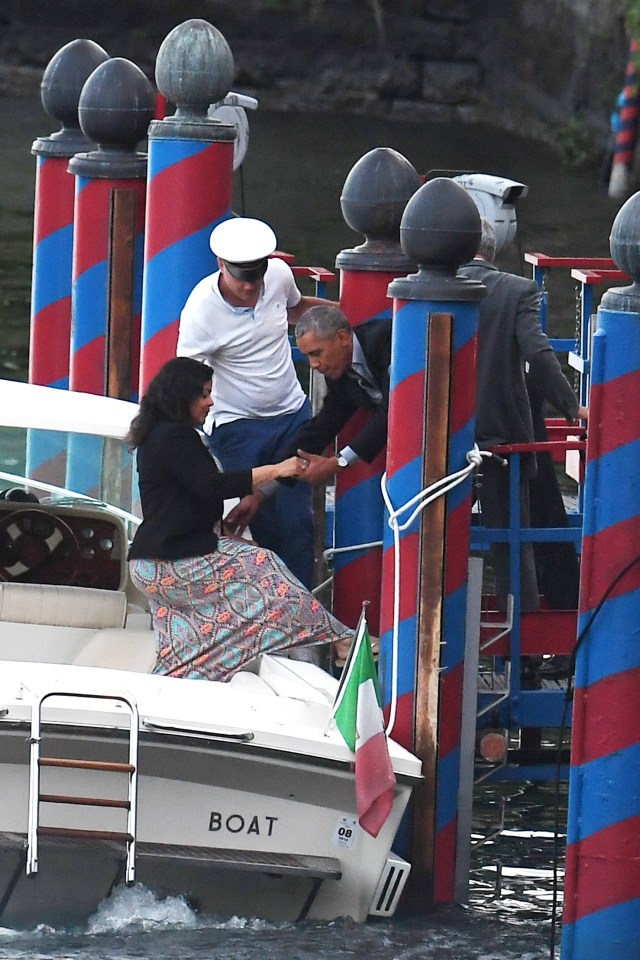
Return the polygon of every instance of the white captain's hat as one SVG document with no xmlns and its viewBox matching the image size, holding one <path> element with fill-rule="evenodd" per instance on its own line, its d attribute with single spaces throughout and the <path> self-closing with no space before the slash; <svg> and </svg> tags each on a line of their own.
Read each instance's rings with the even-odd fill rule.
<svg viewBox="0 0 640 960">
<path fill-rule="evenodd" d="M 249 281 L 259 279 L 266 272 L 268 256 L 276 250 L 277 240 L 274 230 L 262 221 L 250 218 L 235 217 L 216 225 L 210 236 L 210 246 L 213 253 L 225 263 L 230 273 L 237 278 Z"/>
</svg>

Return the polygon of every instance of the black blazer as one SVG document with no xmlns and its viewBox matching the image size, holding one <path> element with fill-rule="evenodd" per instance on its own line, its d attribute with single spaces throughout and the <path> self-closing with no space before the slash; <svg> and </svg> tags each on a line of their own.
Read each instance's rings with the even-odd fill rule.
<svg viewBox="0 0 640 960">
<path fill-rule="evenodd" d="M 381 402 L 377 407 L 358 382 L 345 374 L 337 380 L 327 380 L 327 394 L 317 415 L 301 429 L 291 454 L 298 448 L 320 455 L 359 408 L 369 409 L 372 414 L 365 426 L 351 441 L 349 445 L 362 460 L 370 463 L 385 446 L 387 441 L 392 320 L 385 318 L 373 318 L 353 328 L 354 334 L 360 343 L 371 374 L 382 394 Z"/>
<path fill-rule="evenodd" d="M 129 559 L 174 560 L 214 553 L 217 547 L 217 537 L 212 527 L 222 518 L 224 498 L 241 497 L 252 491 L 251 469 L 222 473 L 194 428 L 188 425 L 170 421 L 161 421 L 154 425 L 136 453 L 143 520 L 137 531 L 129 552 Z"/>
</svg>

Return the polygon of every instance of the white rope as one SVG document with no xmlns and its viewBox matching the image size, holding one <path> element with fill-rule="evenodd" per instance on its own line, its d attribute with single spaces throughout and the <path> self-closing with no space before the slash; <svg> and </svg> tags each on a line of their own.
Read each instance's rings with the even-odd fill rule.
<svg viewBox="0 0 640 960">
<path fill-rule="evenodd" d="M 467 466 L 448 476 L 441 478 L 422 490 L 403 505 L 394 510 L 388 493 L 386 471 L 381 478 L 381 490 L 389 515 L 387 522 L 393 533 L 394 569 L 392 653 L 391 701 L 389 719 L 386 730 L 387 736 L 391 736 L 396 719 L 397 699 L 398 647 L 400 592 L 400 533 L 405 531 L 414 521 L 426 506 L 453 489 L 467 478 L 482 462 L 483 457 L 492 457 L 492 452 L 480 450 L 475 443 L 473 448 L 466 453 Z M 399 523 L 399 517 L 415 505 L 415 508 L 405 522 Z"/>
</svg>

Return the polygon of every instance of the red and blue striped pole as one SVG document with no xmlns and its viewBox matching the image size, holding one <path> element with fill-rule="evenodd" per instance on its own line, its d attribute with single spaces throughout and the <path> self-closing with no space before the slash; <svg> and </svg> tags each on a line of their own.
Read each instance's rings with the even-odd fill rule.
<svg viewBox="0 0 640 960">
<path fill-rule="evenodd" d="M 70 386 L 74 390 L 103 395 L 109 393 L 111 353 L 126 340 L 130 357 L 126 393 L 120 399 L 134 399 L 136 395 L 139 347 L 147 157 L 134 148 L 144 136 L 155 111 L 155 90 L 136 64 L 121 58 L 106 61 L 95 70 L 84 85 L 80 99 L 79 112 L 81 127 L 99 146 L 91 152 L 76 154 L 69 163 L 69 171 L 76 176 L 73 265 L 72 322 L 70 366 Z"/>
<path fill-rule="evenodd" d="M 638 78 L 638 65 L 637 60 L 640 43 L 635 38 L 630 41 L 630 47 L 623 89 L 618 99 L 619 106 L 615 121 L 615 136 L 608 192 L 611 197 L 623 197 L 628 195 L 629 191 L 637 139 L 640 114 L 640 92 Z"/>
<path fill-rule="evenodd" d="M 454 896 L 468 557 L 470 535 L 472 479 L 469 473 L 461 483 L 415 516 L 399 534 L 397 553 L 392 535 L 386 531 L 383 573 L 381 676 L 391 735 L 422 758 L 425 783 L 413 796 L 409 860 L 412 864 L 412 880 L 408 896 L 414 908 L 424 912 L 435 903 L 453 902 Z M 425 184 L 409 201 L 402 219 L 401 242 L 406 254 L 421 265 L 419 272 L 393 281 L 388 290 L 394 298 L 392 369 L 387 467 L 387 489 L 390 506 L 397 511 L 430 485 L 469 466 L 466 455 L 474 446 L 475 412 L 475 364 L 479 302 L 486 288 L 455 276 L 458 266 L 475 255 L 480 239 L 480 217 L 471 196 L 451 180 L 440 177 Z M 393 648 L 394 619 L 397 623 L 397 657 Z M 395 575 L 400 563 L 399 596 Z"/>
<path fill-rule="evenodd" d="M 233 76 L 233 57 L 224 37 L 217 29 L 203 20 L 189 20 L 173 29 L 163 41 L 156 61 L 156 81 L 161 94 L 177 106 L 175 114 L 152 123 L 149 129 L 149 160 L 142 319 L 140 385 L 142 392 L 166 360 L 175 355 L 181 309 L 193 287 L 214 268 L 208 239 L 214 226 L 231 215 L 232 179 L 235 126 L 207 117 L 208 106 L 223 99 L 228 92 Z"/>
<path fill-rule="evenodd" d="M 131 317 L 130 348 L 132 359 L 131 395 L 120 399 L 135 399 L 137 392 L 137 377 L 139 354 L 142 277 L 142 257 L 144 226 L 145 180 L 124 178 L 102 179 L 77 173 L 73 286 L 73 324 L 71 340 L 70 373 L 70 387 L 74 390 L 102 395 L 108 395 L 108 353 L 110 273 L 112 264 L 110 258 L 114 197 L 121 192 L 127 192 L 135 210 L 132 223 L 134 256 L 133 301 Z"/>
<path fill-rule="evenodd" d="M 70 388 L 77 391 L 135 399 L 139 354 L 146 155 L 136 152 L 136 144 L 143 138 L 155 110 L 155 90 L 137 65 L 121 58 L 112 58 L 95 69 L 84 85 L 79 104 L 79 120 L 84 133 L 99 145 L 94 151 L 74 155 L 68 167 L 76 179 L 74 230 Z M 70 436 L 67 454 L 66 486 L 94 496 L 96 477 L 102 455 L 102 438 Z"/>
<path fill-rule="evenodd" d="M 73 231 L 75 180 L 67 170 L 69 160 L 75 153 L 88 149 L 93 145 L 80 129 L 78 118 L 78 102 L 84 82 L 98 65 L 108 59 L 108 53 L 90 40 L 75 40 L 60 49 L 50 61 L 44 73 L 41 86 L 42 103 L 48 114 L 61 122 L 62 129 L 49 136 L 36 139 L 31 150 L 37 158 L 34 217 L 34 237 L 29 367 L 29 381 L 36 384 L 68 388 L 71 309 Z"/>
<path fill-rule="evenodd" d="M 336 267 L 340 269 L 340 306 L 353 327 L 373 317 L 391 318 L 391 302 L 386 291 L 392 280 L 414 268 L 402 250 L 399 240 L 400 221 L 407 202 L 421 184 L 421 179 L 411 164 L 400 154 L 390 148 L 380 146 L 359 159 L 346 178 L 341 197 L 343 216 L 351 228 L 364 234 L 365 242 L 354 248 L 341 251 L 336 258 Z M 379 634 L 382 569 L 382 546 L 352 551 L 354 545 L 381 542 L 385 511 L 379 482 L 385 468 L 386 448 L 371 463 L 360 461 L 338 475 L 336 483 L 334 555 L 334 613 L 342 622 L 355 627 L 359 618 L 362 600 L 369 600 L 368 616 L 369 628 L 373 636 Z M 369 415 L 364 410 L 357 413 L 338 437 L 338 448 L 346 447 L 363 426 Z"/>
<path fill-rule="evenodd" d="M 69 160 L 75 153 L 89 148 L 92 144 L 79 128 L 78 103 L 83 85 L 96 66 L 108 59 L 108 54 L 91 40 L 77 39 L 63 46 L 53 57 L 45 70 L 41 85 L 41 99 L 46 112 L 61 123 L 61 129 L 49 136 L 36 139 L 32 147 L 36 160 L 33 257 L 29 359 L 29 383 L 68 389 L 71 322 L 72 265 L 75 181 L 67 169 Z M 27 475 L 60 486 L 64 485 L 66 466 L 66 435 L 31 429 L 27 435 Z"/>
<path fill-rule="evenodd" d="M 621 960 L 637 960 L 640 954 L 640 487 L 637 481 L 640 470 L 640 240 L 640 193 L 633 195 L 620 210 L 611 229 L 611 253 L 618 267 L 634 277 L 633 286 L 608 290 L 602 297 L 593 341 L 585 493 L 578 650 L 576 654 L 562 952 L 563 960 L 600 960 L 604 955 Z"/>
</svg>

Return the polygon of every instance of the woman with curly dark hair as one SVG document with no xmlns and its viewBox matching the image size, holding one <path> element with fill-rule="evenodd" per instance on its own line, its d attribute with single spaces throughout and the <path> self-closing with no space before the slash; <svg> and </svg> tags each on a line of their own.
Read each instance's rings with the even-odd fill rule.
<svg viewBox="0 0 640 960">
<path fill-rule="evenodd" d="M 220 471 L 198 433 L 211 406 L 212 368 L 186 356 L 169 360 L 149 385 L 127 435 L 131 449 L 136 449 L 143 519 L 128 553 L 132 583 L 147 596 L 154 622 L 158 652 L 154 672 L 186 678 L 226 679 L 264 652 L 278 652 L 293 647 L 348 639 L 354 632 L 337 621 L 288 570 L 273 552 L 225 535 L 222 519 L 224 499 L 244 496 L 280 477 L 299 477 L 306 463 L 294 456 L 281 463 L 226 473 Z"/>
</svg>

